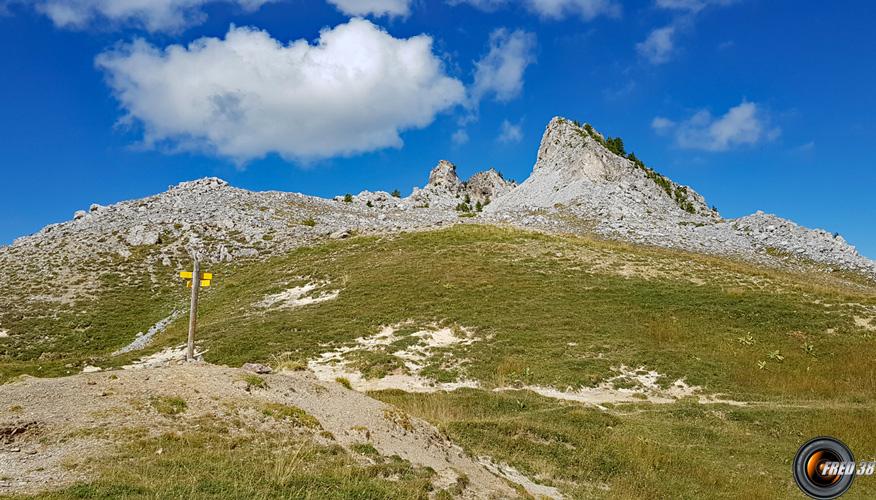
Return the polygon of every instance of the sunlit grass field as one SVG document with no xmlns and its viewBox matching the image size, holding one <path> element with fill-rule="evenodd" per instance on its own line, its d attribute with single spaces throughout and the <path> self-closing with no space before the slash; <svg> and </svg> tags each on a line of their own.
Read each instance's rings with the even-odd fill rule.
<svg viewBox="0 0 876 500">
<path fill-rule="evenodd" d="M 427 373 L 442 380 L 474 379 L 481 387 L 431 395 L 386 391 L 371 394 L 433 423 L 473 455 L 489 455 L 572 497 L 655 498 L 769 498 L 799 496 L 789 470 L 796 447 L 814 435 L 829 434 L 844 440 L 860 459 L 876 458 L 876 363 L 876 330 L 876 284 L 838 273 L 797 273 L 767 269 L 726 259 L 573 236 L 557 236 L 489 226 L 462 225 L 447 229 L 385 237 L 360 237 L 302 249 L 265 262 L 212 267 L 215 285 L 202 296 L 198 340 L 207 361 L 235 366 L 248 362 L 305 364 L 310 358 L 396 323 L 459 325 L 475 333 L 479 341 L 445 349 L 464 363 L 446 367 L 437 360 Z M 108 368 L 185 340 L 186 320 L 175 321 L 145 352 L 115 357 L 109 355 L 186 301 L 187 290 L 174 280 L 178 269 L 165 268 L 166 285 L 137 287 L 108 285 L 103 295 L 54 318 L 1 318 L 13 334 L 50 336 L 50 357 L 18 340 L 14 347 L 8 339 L 0 364 L 4 379 L 19 374 L 60 375 L 89 363 Z M 707 393 L 748 405 L 700 404 L 694 397 L 664 405 L 641 403 L 594 406 L 542 397 L 526 390 L 492 391 L 537 386 L 571 389 L 595 386 L 614 375 L 621 365 L 660 372 L 662 385 L 681 379 Z M 257 308 L 262 298 L 315 280 L 340 293 L 336 299 L 297 308 Z M 357 360 L 362 371 L 376 377 L 386 372 L 386 358 L 376 354 Z M 858 479 L 847 497 L 862 498 L 876 496 L 876 480 Z M 214 474 L 214 470 L 193 465 L 196 474 Z"/>
</svg>

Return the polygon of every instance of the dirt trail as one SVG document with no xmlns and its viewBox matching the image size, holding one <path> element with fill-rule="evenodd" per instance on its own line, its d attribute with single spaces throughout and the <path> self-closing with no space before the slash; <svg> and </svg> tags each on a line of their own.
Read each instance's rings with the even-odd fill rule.
<svg viewBox="0 0 876 500">
<path fill-rule="evenodd" d="M 55 488 L 90 477 L 89 457 L 106 456 L 118 443 L 111 439 L 113 432 L 133 427 L 142 427 L 157 435 L 170 430 L 179 423 L 156 412 L 143 403 L 156 396 L 181 397 L 188 405 L 184 418 L 193 420 L 203 416 L 221 417 L 229 413 L 229 407 L 255 407 L 267 403 L 280 403 L 299 407 L 318 419 L 342 446 L 369 441 L 382 455 L 397 455 L 417 465 L 430 467 L 436 471 L 435 487 L 441 488 L 454 483 L 463 473 L 471 480 L 463 496 L 468 498 L 515 497 L 520 494 L 506 480 L 498 477 L 443 436 L 430 424 L 407 415 L 393 407 L 331 382 L 322 382 L 308 372 L 264 375 L 268 387 L 261 389 L 249 387 L 243 379 L 247 372 L 200 363 L 151 369 L 88 373 L 53 379 L 26 378 L 0 387 L 0 494 L 32 492 Z M 252 418 L 259 421 L 259 412 L 251 412 Z M 537 496 L 545 490 L 535 490 L 530 493 Z M 71 461 L 81 466 L 70 468 Z"/>
</svg>

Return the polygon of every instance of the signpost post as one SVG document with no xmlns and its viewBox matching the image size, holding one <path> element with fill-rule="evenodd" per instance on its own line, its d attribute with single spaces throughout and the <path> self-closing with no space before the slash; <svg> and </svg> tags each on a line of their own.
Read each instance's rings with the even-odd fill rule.
<svg viewBox="0 0 876 500">
<path fill-rule="evenodd" d="M 197 312 L 199 296 L 199 291 L 201 287 L 210 287 L 213 273 L 201 273 L 200 268 L 200 264 L 197 256 L 194 256 L 193 272 L 181 272 L 180 277 L 188 280 L 186 285 L 191 288 L 190 313 L 186 357 L 188 362 L 194 360 L 194 342 L 195 332 L 197 325 Z"/>
</svg>

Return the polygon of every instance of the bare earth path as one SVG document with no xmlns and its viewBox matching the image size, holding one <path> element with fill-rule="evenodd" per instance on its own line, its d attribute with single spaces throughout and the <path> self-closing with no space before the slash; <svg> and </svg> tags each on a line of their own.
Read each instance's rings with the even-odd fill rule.
<svg viewBox="0 0 876 500">
<path fill-rule="evenodd" d="M 174 430 L 181 422 L 157 413 L 147 402 L 157 397 L 173 397 L 185 400 L 187 407 L 181 418 L 192 420 L 206 416 L 227 417 L 231 408 L 253 408 L 272 402 L 297 406 L 316 418 L 338 443 L 345 447 L 368 441 L 384 456 L 398 455 L 416 465 L 430 467 L 437 472 L 436 487 L 447 487 L 464 474 L 470 481 L 463 495 L 471 498 L 514 497 L 520 494 L 507 480 L 498 477 L 443 436 L 430 424 L 402 413 L 393 407 L 331 382 L 320 382 L 309 372 L 263 375 L 267 387 L 255 388 L 243 381 L 249 372 L 200 363 L 151 369 L 88 373 L 69 377 L 48 379 L 26 378 L 0 387 L 0 494 L 37 492 L 91 477 L 90 459 L 113 452 L 112 432 L 143 427 L 155 435 Z M 259 412 L 234 412 L 234 417 L 259 419 Z M 546 491 L 526 484 L 538 496 Z"/>
</svg>

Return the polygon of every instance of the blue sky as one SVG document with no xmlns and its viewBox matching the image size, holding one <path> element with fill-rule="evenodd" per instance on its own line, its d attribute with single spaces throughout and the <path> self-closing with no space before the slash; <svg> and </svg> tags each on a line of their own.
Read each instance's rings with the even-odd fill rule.
<svg viewBox="0 0 876 500">
<path fill-rule="evenodd" d="M 762 209 L 810 226 L 840 232 L 864 254 L 876 258 L 876 161 L 875 144 L 876 2 L 843 2 L 842 8 L 821 2 L 745 0 L 220 0 L 115 0 L 0 0 L 0 169 L 0 244 L 70 217 L 75 210 L 153 194 L 184 180 L 215 174 L 242 188 L 287 190 L 327 196 L 366 189 L 408 190 L 425 182 L 429 169 L 442 158 L 455 162 L 463 177 L 492 166 L 520 182 L 530 173 L 544 127 L 555 114 L 590 123 L 608 135 L 620 135 L 644 162 L 679 182 L 695 187 L 728 218 Z"/>
</svg>

